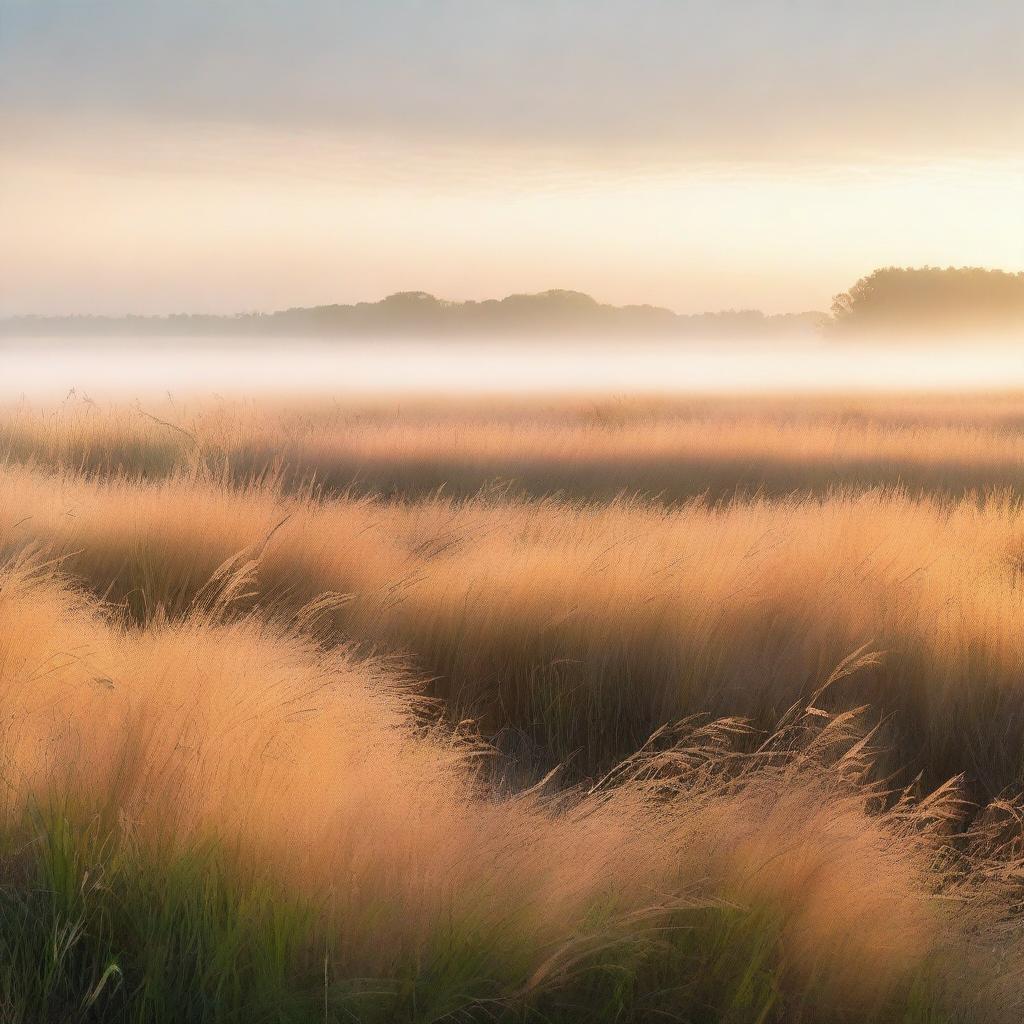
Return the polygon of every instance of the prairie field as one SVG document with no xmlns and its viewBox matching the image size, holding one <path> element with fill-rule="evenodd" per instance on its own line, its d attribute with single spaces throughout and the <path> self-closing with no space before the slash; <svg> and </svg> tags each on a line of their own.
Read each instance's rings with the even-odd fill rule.
<svg viewBox="0 0 1024 1024">
<path fill-rule="evenodd" d="M 1024 1016 L 1024 394 L 799 396 L 189 400 L 103 406 L 72 395 L 58 406 L 12 405 L 0 409 L 0 869 L 0 1008 L 6 1021 L 749 1022 L 1017 1022 Z"/>
</svg>

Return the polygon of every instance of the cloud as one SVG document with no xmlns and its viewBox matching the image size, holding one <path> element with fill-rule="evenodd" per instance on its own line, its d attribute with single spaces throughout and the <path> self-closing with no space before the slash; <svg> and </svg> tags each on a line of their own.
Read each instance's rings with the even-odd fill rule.
<svg viewBox="0 0 1024 1024">
<path fill-rule="evenodd" d="M 203 122 L 319 132 L 337 138 L 374 138 L 464 145 L 659 150 L 701 157 L 748 158 L 780 155 L 1011 152 L 1024 136 L 1024 63 L 1018 59 L 1024 32 L 1024 5 L 1008 0 L 970 6 L 958 0 L 863 2 L 672 0 L 377 0 L 373 3 L 324 0 L 180 0 L 176 3 L 141 3 L 136 0 L 0 0 L 0 89 L 7 117 L 36 123 Z"/>
</svg>

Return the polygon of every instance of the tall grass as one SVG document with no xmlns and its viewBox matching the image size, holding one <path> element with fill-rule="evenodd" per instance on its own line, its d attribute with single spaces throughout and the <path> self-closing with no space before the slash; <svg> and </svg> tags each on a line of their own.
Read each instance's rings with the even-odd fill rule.
<svg viewBox="0 0 1024 1024">
<path fill-rule="evenodd" d="M 22 408 L 0 416 L 0 1011 L 10 1021 L 483 1021 L 978 1022 L 1021 1020 L 1023 812 L 1013 793 L 1024 789 L 1024 533 L 1019 399 L 942 398 L 648 402 L 330 407 L 166 406 L 144 411 L 70 405 L 45 415 Z"/>
<path fill-rule="evenodd" d="M 193 477 L 143 485 L 8 468 L 0 473 L 0 522 L 13 548 L 37 545 L 98 594 L 124 605 L 143 623 L 159 611 L 181 616 L 200 602 L 217 572 L 253 562 L 251 587 L 263 602 L 296 610 L 324 593 L 339 595 L 328 617 L 333 639 L 407 657 L 460 718 L 468 716 L 541 769 L 567 761 L 570 773 L 593 776 L 629 754 L 661 725 L 697 712 L 746 715 L 767 728 L 850 652 L 865 646 L 884 655 L 877 666 L 835 689 L 830 699 L 837 708 L 868 702 L 884 715 L 899 766 L 925 771 L 932 783 L 965 771 L 979 793 L 991 795 L 1024 785 L 1024 640 L 1021 633 L 1024 514 L 1013 495 L 958 501 L 879 491 L 823 498 L 753 499 L 712 506 L 699 500 L 673 509 L 629 500 L 603 505 L 497 500 L 390 502 L 367 498 L 324 501 L 281 495 L 269 485 L 229 490 Z"/>
<path fill-rule="evenodd" d="M 797 490 L 821 494 L 840 486 L 851 489 L 891 486 L 955 495 L 1018 486 L 1024 474 L 1024 397 L 1006 394 L 968 398 L 930 396 L 704 400 L 576 399 L 460 403 L 372 401 L 259 406 L 241 403 L 150 403 L 151 408 L 104 408 L 72 401 L 48 411 L 16 406 L 0 413 L 0 458 L 107 475 L 121 472 L 153 479 L 200 466 L 240 483 L 271 475 L 294 489 L 312 481 L 328 492 L 420 497 L 442 488 L 449 494 L 471 496 L 487 485 L 534 497 L 559 493 L 575 499 L 607 499 L 622 493 L 678 502 L 699 495 L 727 498 L 738 493 L 784 495 Z"/>
<path fill-rule="evenodd" d="M 1012 807 L 956 843 L 947 838 L 957 799 L 948 788 L 923 801 L 889 800 L 865 782 L 870 759 L 851 719 L 796 709 L 775 739 L 751 756 L 732 753 L 737 721 L 690 726 L 661 754 L 639 754 L 589 791 L 494 793 L 482 780 L 479 745 L 430 725 L 426 708 L 387 664 L 321 648 L 313 635 L 224 607 L 139 629 L 111 622 L 45 571 L 22 562 L 0 573 L 0 758 L 6 782 L 0 816 L 5 884 L 0 897 L 0 992 L 6 1020 L 249 1021 L 504 1019 L 589 1020 L 1014 1020 L 1021 1009 L 1015 983 L 1020 944 L 1009 912 L 1018 865 L 998 833 Z"/>
</svg>

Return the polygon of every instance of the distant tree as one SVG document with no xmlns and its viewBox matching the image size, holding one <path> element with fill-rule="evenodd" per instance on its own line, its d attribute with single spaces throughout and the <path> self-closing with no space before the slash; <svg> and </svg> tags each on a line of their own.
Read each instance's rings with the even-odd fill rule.
<svg viewBox="0 0 1024 1024">
<path fill-rule="evenodd" d="M 1019 329 L 1024 326 L 1024 274 L 970 267 L 958 268 L 910 268 L 886 267 L 858 280 L 850 290 L 836 295 L 831 306 L 832 326 L 841 330 L 873 331 L 890 330 L 961 331 L 972 329 Z"/>
</svg>

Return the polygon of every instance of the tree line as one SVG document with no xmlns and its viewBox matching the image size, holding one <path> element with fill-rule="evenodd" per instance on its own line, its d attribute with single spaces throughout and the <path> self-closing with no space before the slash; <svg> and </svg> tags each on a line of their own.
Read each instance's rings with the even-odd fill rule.
<svg viewBox="0 0 1024 1024">
<path fill-rule="evenodd" d="M 666 308 L 649 305 L 613 306 L 578 291 L 551 290 L 534 294 L 514 294 L 501 299 L 458 302 L 441 299 L 425 292 L 398 292 L 379 301 L 292 308 L 270 313 L 242 313 L 230 316 L 175 314 L 164 316 L 124 316 L 16 317 L 0 322 L 0 330 L 7 334 L 180 335 L 242 335 L 353 337 L 418 335 L 479 337 L 501 335 L 522 337 L 576 334 L 583 336 L 749 336 L 785 334 L 800 330 L 812 333 L 823 314 L 815 313 L 769 315 L 755 309 L 680 315 Z"/>
<path fill-rule="evenodd" d="M 752 309 L 686 314 L 651 305 L 610 306 L 578 291 L 554 290 L 479 301 L 452 302 L 421 291 L 398 292 L 377 302 L 299 307 L 268 313 L 241 313 L 233 315 L 175 314 L 164 316 L 22 316 L 0 320 L 0 335 L 240 336 L 310 336 L 333 337 L 410 336 L 546 338 L 555 335 L 684 338 L 769 338 L 805 334 L 962 333 L 972 331 L 1024 331 L 1024 274 L 973 267 L 888 267 L 877 269 L 834 298 L 830 314 L 815 312 L 771 315 Z"/>
</svg>

